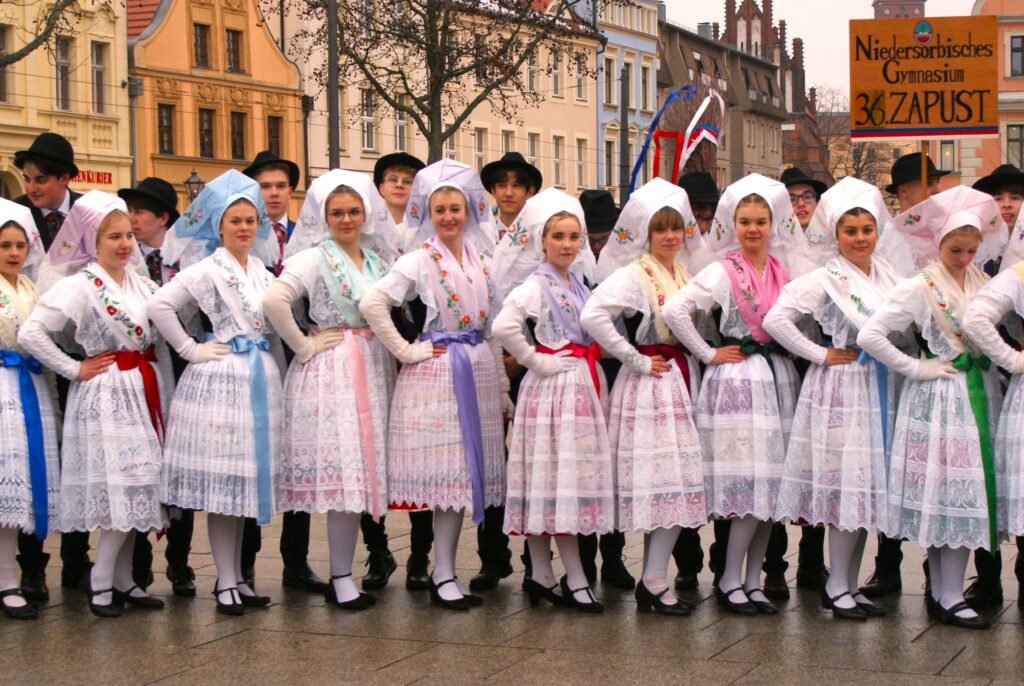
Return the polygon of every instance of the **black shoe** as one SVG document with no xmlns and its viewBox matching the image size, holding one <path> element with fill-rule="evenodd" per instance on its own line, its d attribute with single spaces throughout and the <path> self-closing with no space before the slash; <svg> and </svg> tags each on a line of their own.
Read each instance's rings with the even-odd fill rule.
<svg viewBox="0 0 1024 686">
<path fill-rule="evenodd" d="M 790 599 L 790 591 L 784 573 L 780 571 L 766 573 L 762 592 L 768 599 L 784 601 Z"/>
<path fill-rule="evenodd" d="M 503 560 L 500 564 L 492 565 L 483 565 L 479 573 L 470 580 L 469 589 L 473 591 L 483 591 L 492 590 L 496 588 L 500 580 L 512 575 L 513 569 L 511 565 L 507 560 Z"/>
<path fill-rule="evenodd" d="M 241 604 L 245 607 L 257 608 L 258 607 L 265 607 L 271 603 L 271 598 L 267 596 L 256 595 L 251 586 L 249 587 L 249 591 L 253 591 L 251 595 L 243 594 L 241 590 L 236 588 Z"/>
<path fill-rule="evenodd" d="M 478 595 L 471 593 L 463 594 L 463 596 L 467 601 L 471 607 L 478 607 L 484 605 L 484 598 Z M 457 581 L 457 576 L 453 578 Z"/>
<path fill-rule="evenodd" d="M 558 583 L 548 588 L 532 579 L 527 579 L 523 581 L 522 588 L 525 593 L 529 597 L 530 605 L 534 607 L 539 606 L 541 599 L 546 600 L 555 606 L 562 606 L 565 604 L 564 599 L 561 595 L 555 592 L 559 587 Z"/>
<path fill-rule="evenodd" d="M 410 591 L 420 591 L 429 590 L 431 586 L 431 579 L 428 570 L 428 564 L 429 560 L 426 556 L 410 555 L 407 564 L 407 569 L 405 585 L 406 589 Z"/>
<path fill-rule="evenodd" d="M 575 589 L 570 589 L 568 583 L 567 577 L 563 576 L 560 582 L 562 594 L 565 599 L 566 606 L 571 609 L 574 608 L 583 613 L 598 614 L 603 613 L 604 609 L 604 605 L 597 601 L 590 587 L 586 586 Z M 586 591 L 590 601 L 585 603 L 578 601 L 574 596 L 574 592 Z"/>
<path fill-rule="evenodd" d="M 322 594 L 326 593 L 331 585 L 326 582 L 317 576 L 306 562 L 301 565 L 289 566 L 285 566 L 283 570 L 282 581 L 282 586 L 293 588 L 312 593 Z"/>
<path fill-rule="evenodd" d="M 689 591 L 698 589 L 699 585 L 697 574 L 686 574 L 680 573 L 675 578 L 674 585 L 676 591 Z"/>
<path fill-rule="evenodd" d="M 366 564 L 368 570 L 362 579 L 361 583 L 363 590 L 377 590 L 385 587 L 390 577 L 397 569 L 397 564 L 390 550 L 385 548 L 370 551 Z"/>
<path fill-rule="evenodd" d="M 755 600 L 751 597 L 753 593 L 759 591 L 767 597 L 763 589 L 758 588 L 748 589 L 744 588 L 743 591 L 747 596 L 749 601 L 755 608 L 759 614 L 772 615 L 778 614 L 778 610 L 770 601 L 761 601 Z"/>
<path fill-rule="evenodd" d="M 0 604 L 8 618 L 18 620 L 26 620 L 38 618 L 38 608 L 35 603 L 27 600 L 25 605 L 15 607 L 7 605 L 2 599 L 14 596 L 26 599 L 20 587 L 0 591 Z"/>
<path fill-rule="evenodd" d="M 757 608 L 749 599 L 742 602 L 736 602 L 731 600 L 730 596 L 737 591 L 742 591 L 742 587 L 737 587 L 728 591 L 724 591 L 720 588 L 716 589 L 716 597 L 719 606 L 735 614 L 750 616 L 756 615 L 759 613 Z"/>
<path fill-rule="evenodd" d="M 877 571 L 870 576 L 865 585 L 859 588 L 859 592 L 866 597 L 870 599 L 874 599 L 884 597 L 890 595 L 902 593 L 902 584 L 901 575 L 897 572 L 893 574 L 883 574 Z"/>
<path fill-rule="evenodd" d="M 470 602 L 466 596 L 462 596 L 458 598 L 450 600 L 445 599 L 440 596 L 438 590 L 442 586 L 449 584 L 456 584 L 455 579 L 451 578 L 435 585 L 432 578 L 428 578 L 429 588 L 431 603 L 439 607 L 446 609 L 462 611 L 468 610 L 470 606 Z"/>
<path fill-rule="evenodd" d="M 636 580 L 628 571 L 621 557 L 603 559 L 601 567 L 601 583 L 623 590 L 633 590 L 636 585 Z"/>
<path fill-rule="evenodd" d="M 689 616 L 692 612 L 691 608 L 677 599 L 676 604 L 666 604 L 661 599 L 669 590 L 667 587 L 659 593 L 655 594 L 648 590 L 642 579 L 637 585 L 634 593 L 637 603 L 637 607 L 638 611 L 653 611 L 657 614 L 671 616 Z"/>
<path fill-rule="evenodd" d="M 796 584 L 798 588 L 807 590 L 818 591 L 823 587 L 829 576 L 828 570 L 823 564 L 812 567 L 806 566 L 799 566 L 797 570 L 796 579 Z"/>
<path fill-rule="evenodd" d="M 88 597 L 88 606 L 93 615 L 104 618 L 113 618 L 120 617 L 123 613 L 123 608 L 113 597 L 113 588 L 98 591 L 92 590 L 87 577 L 86 582 L 86 593 Z M 105 593 L 111 593 L 112 598 L 111 603 L 102 605 L 93 603 L 92 598 Z"/>
<path fill-rule="evenodd" d="M 196 594 L 196 588 L 194 583 L 195 573 L 193 569 L 187 565 L 178 566 L 172 565 L 168 565 L 166 572 L 166 576 L 171 583 L 174 595 L 184 597 L 194 597 Z"/>
<path fill-rule="evenodd" d="M 216 581 L 213 592 L 216 602 L 216 613 L 232 616 L 240 616 L 244 614 L 244 605 L 240 602 L 234 602 L 234 597 L 238 594 L 237 587 L 231 587 L 218 590 Z M 221 602 L 219 595 L 224 592 L 228 592 L 233 602 L 227 603 Z"/>
<path fill-rule="evenodd" d="M 1002 587 L 1000 581 L 991 582 L 983 580 L 980 578 L 976 578 L 965 591 L 964 597 L 969 606 L 976 611 L 979 611 L 989 607 L 996 607 L 1001 606 L 1004 600 Z"/>
<path fill-rule="evenodd" d="M 49 600 L 50 595 L 46 580 L 46 574 L 45 569 L 50 557 L 49 553 L 43 553 L 38 560 L 38 568 L 34 565 L 26 567 L 26 559 L 21 555 L 17 555 L 16 559 L 22 571 L 20 588 L 23 596 L 30 601 L 45 602 Z"/>
<path fill-rule="evenodd" d="M 847 591 L 830 597 L 826 589 L 823 585 L 820 591 L 822 607 L 832 611 L 833 616 L 845 619 L 860 620 L 866 620 L 868 615 L 862 607 L 854 600 L 855 606 L 851 608 L 843 608 L 835 605 L 836 601 L 845 596 L 854 597 Z"/>
<path fill-rule="evenodd" d="M 367 609 L 376 602 L 374 596 L 365 593 L 361 593 L 354 599 L 347 601 L 341 601 L 339 600 L 333 583 L 328 583 L 326 592 L 324 592 L 325 598 L 329 604 L 340 609 L 355 611 L 362 611 Z M 351 573 L 341 575 L 331 575 L 331 582 L 336 579 L 351 577 Z"/>
<path fill-rule="evenodd" d="M 947 609 L 939 605 L 938 609 L 941 613 L 939 619 L 945 624 L 962 628 L 971 629 L 989 629 L 992 623 L 987 619 L 979 615 L 972 617 L 961 617 L 957 613 L 966 609 L 972 609 L 966 602 L 962 601 Z"/>
<path fill-rule="evenodd" d="M 151 610 L 163 609 L 165 605 L 163 600 L 150 596 L 136 597 L 131 595 L 132 590 L 136 588 L 142 589 L 138 585 L 134 585 L 126 591 L 113 590 L 113 601 L 122 605 L 126 604 L 141 609 L 153 609 Z"/>
</svg>

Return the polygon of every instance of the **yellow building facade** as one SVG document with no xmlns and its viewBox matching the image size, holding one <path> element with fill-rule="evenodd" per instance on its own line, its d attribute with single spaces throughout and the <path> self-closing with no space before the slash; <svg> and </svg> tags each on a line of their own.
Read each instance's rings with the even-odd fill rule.
<svg viewBox="0 0 1024 686">
<path fill-rule="evenodd" d="M 61 27 L 45 47 L 40 47 L 21 60 L 0 70 L 0 197 L 12 198 L 24 193 L 21 173 L 13 164 L 15 151 L 26 150 L 40 133 L 51 131 L 61 134 L 72 143 L 80 172 L 70 186 L 77 191 L 96 189 L 112 192 L 130 183 L 132 162 L 127 82 L 126 25 L 125 9 L 121 3 L 92 0 L 79 0 L 77 14 L 69 17 L 69 28 Z M 26 34 L 21 28 L 35 25 L 40 14 L 49 8 L 43 3 L 0 2 L 0 51 L 13 52 L 25 44 Z"/>
</svg>

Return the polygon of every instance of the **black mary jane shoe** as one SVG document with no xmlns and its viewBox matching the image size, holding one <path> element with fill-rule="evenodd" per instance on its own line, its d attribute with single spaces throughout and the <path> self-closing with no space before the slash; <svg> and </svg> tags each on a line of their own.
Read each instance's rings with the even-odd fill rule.
<svg viewBox="0 0 1024 686">
<path fill-rule="evenodd" d="M 126 591 L 121 591 L 115 588 L 113 591 L 113 601 L 123 605 L 130 605 L 137 608 L 155 610 L 163 609 L 166 606 L 163 600 L 148 595 L 137 597 L 131 595 L 132 591 L 137 588 L 141 589 L 138 585 L 134 585 Z"/>
<path fill-rule="evenodd" d="M 579 611 L 584 613 L 597 614 L 603 613 L 605 608 L 603 604 L 597 601 L 590 587 L 584 586 L 580 588 L 574 589 L 569 588 L 567 577 L 563 576 L 560 582 L 563 596 L 567 607 L 571 609 L 574 608 Z M 585 591 L 590 599 L 590 602 L 581 602 L 576 599 L 574 593 Z"/>
<path fill-rule="evenodd" d="M 254 591 L 252 595 L 245 594 L 238 590 L 239 599 L 244 607 L 255 608 L 265 607 L 271 603 L 271 598 L 267 596 L 256 595 Z M 250 592 L 253 587 L 249 587 Z"/>
<path fill-rule="evenodd" d="M 688 616 L 692 613 L 692 609 L 678 599 L 675 604 L 666 604 L 660 599 L 670 591 L 667 587 L 658 593 L 652 593 L 641 579 L 637 584 L 634 593 L 638 611 L 653 611 L 657 614 L 669 616 Z"/>
<path fill-rule="evenodd" d="M 341 575 L 332 575 L 331 580 L 324 594 L 328 604 L 341 609 L 353 611 L 362 611 L 367 609 L 376 603 L 376 599 L 373 595 L 365 593 L 360 593 L 357 597 L 347 601 L 340 601 L 337 595 L 333 582 L 334 580 L 343 578 L 352 577 L 351 573 Z"/>
<path fill-rule="evenodd" d="M 865 599 L 864 602 L 857 600 L 857 594 L 853 594 L 854 600 L 857 605 L 865 614 L 869 618 L 878 618 L 887 616 L 887 611 L 883 608 Z"/>
<path fill-rule="evenodd" d="M 217 613 L 231 616 L 240 616 L 244 614 L 244 605 L 240 602 L 233 602 L 236 595 L 240 596 L 236 587 L 230 587 L 223 589 L 218 589 L 216 582 L 213 592 L 216 602 L 216 609 Z M 223 603 L 220 599 L 220 594 L 227 592 L 232 601 L 229 603 Z"/>
<path fill-rule="evenodd" d="M 87 586 L 86 592 L 88 599 L 88 605 L 92 614 L 98 617 L 105 618 L 115 618 L 120 617 L 123 613 L 123 607 L 113 598 L 113 588 L 98 590 L 91 590 L 91 584 Z M 111 592 L 112 601 L 108 604 L 100 604 L 94 603 L 92 599 L 96 596 Z"/>
<path fill-rule="evenodd" d="M 957 613 L 964 610 L 973 609 L 966 601 L 962 601 L 947 609 L 939 605 L 940 614 L 939 619 L 945 624 L 962 628 L 979 630 L 991 628 L 991 621 L 979 615 L 972 617 L 967 617 L 959 616 Z"/>
<path fill-rule="evenodd" d="M 853 597 L 848 590 L 835 596 L 830 597 L 827 592 L 825 587 L 823 586 L 820 591 L 822 607 L 832 611 L 834 617 L 862 621 L 867 619 L 868 615 L 858 604 L 851 608 L 845 608 L 835 605 L 837 601 L 846 596 Z"/>
<path fill-rule="evenodd" d="M 731 599 L 731 595 L 738 591 L 742 591 L 742 587 L 737 587 L 730 590 L 716 589 L 716 598 L 719 606 L 734 614 L 749 616 L 758 615 L 758 609 L 749 599 L 742 602 L 736 602 Z"/>
<path fill-rule="evenodd" d="M 463 596 L 467 601 L 471 607 L 478 607 L 484 605 L 484 598 L 475 594 L 471 593 L 464 593 Z M 457 581 L 458 577 L 457 576 L 453 578 Z M 461 587 L 460 590 L 461 593 Z"/>
<path fill-rule="evenodd" d="M 2 605 L 4 612 L 8 618 L 18 620 L 28 620 L 38 618 L 39 611 L 37 605 L 31 601 L 27 601 L 23 606 L 9 606 L 2 599 L 9 597 L 18 597 L 25 598 L 20 588 L 12 588 L 0 592 L 0 605 Z"/>
<path fill-rule="evenodd" d="M 532 579 L 524 579 L 522 585 L 522 589 L 528 597 L 531 606 L 535 607 L 539 605 L 542 599 L 547 601 L 555 606 L 565 606 L 565 599 L 559 594 L 555 592 L 559 587 L 558 583 L 548 588 L 541 584 Z"/>
<path fill-rule="evenodd" d="M 755 608 L 758 614 L 769 615 L 774 615 L 778 614 L 778 609 L 768 600 L 759 601 L 752 598 L 752 594 L 760 591 L 764 596 L 764 591 L 760 588 L 756 588 L 748 589 L 744 588 L 743 590 L 749 601 Z"/>
<path fill-rule="evenodd" d="M 435 606 L 450 610 L 465 611 L 469 609 L 470 605 L 469 599 L 465 596 L 450 600 L 442 597 L 439 593 L 440 588 L 448 584 L 456 584 L 456 589 L 458 588 L 454 577 L 443 581 L 436 585 L 431 577 L 429 580 L 429 590 L 431 602 Z"/>
</svg>

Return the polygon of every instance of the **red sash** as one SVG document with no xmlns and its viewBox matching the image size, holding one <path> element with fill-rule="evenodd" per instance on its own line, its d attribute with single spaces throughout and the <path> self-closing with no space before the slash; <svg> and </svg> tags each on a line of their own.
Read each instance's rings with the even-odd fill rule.
<svg viewBox="0 0 1024 686">
<path fill-rule="evenodd" d="M 663 357 L 666 361 L 675 360 L 683 376 L 688 392 L 690 392 L 690 379 L 688 361 L 683 347 L 678 345 L 671 345 L 660 343 L 659 344 L 643 345 L 637 345 L 638 352 L 649 357 L 658 356 Z"/>
<path fill-rule="evenodd" d="M 584 358 L 587 363 L 591 377 L 598 395 L 600 395 L 600 383 L 597 368 L 601 358 L 601 351 L 600 347 L 596 342 L 592 342 L 589 346 L 585 346 L 571 342 L 566 345 L 558 349 L 552 349 L 539 344 L 535 346 L 537 351 L 546 354 L 553 354 L 563 351 L 569 351 L 570 357 L 579 358 Z"/>
<path fill-rule="evenodd" d="M 162 441 L 164 433 L 164 422 L 162 415 L 157 376 L 151 362 L 156 362 L 155 349 L 151 346 L 144 351 L 115 351 L 115 359 L 118 369 L 125 371 L 138 368 L 142 376 L 146 401 L 150 415 L 151 421 L 159 439 Z"/>
</svg>

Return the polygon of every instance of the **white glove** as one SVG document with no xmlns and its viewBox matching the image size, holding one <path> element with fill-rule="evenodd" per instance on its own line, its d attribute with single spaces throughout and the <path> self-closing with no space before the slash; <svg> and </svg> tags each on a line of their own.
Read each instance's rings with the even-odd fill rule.
<svg viewBox="0 0 1024 686">
<path fill-rule="evenodd" d="M 397 356 L 398 361 L 404 365 L 419 363 L 433 358 L 433 342 L 429 340 L 418 341 L 418 342 L 406 345 L 401 355 Z"/>
<path fill-rule="evenodd" d="M 958 372 L 952 365 L 952 363 L 944 361 L 938 358 L 929 358 L 925 359 L 919 359 L 911 375 L 910 375 L 913 380 L 925 381 L 954 378 Z"/>
<path fill-rule="evenodd" d="M 515 411 L 515 406 L 510 397 L 509 393 L 506 392 L 501 394 L 500 402 L 502 414 L 510 420 L 514 417 Z"/>
<path fill-rule="evenodd" d="M 577 365 L 577 359 L 570 356 L 570 351 L 564 350 L 552 354 L 534 353 L 529 361 L 528 368 L 537 375 L 543 377 L 548 377 L 557 375 L 565 372 L 574 370 Z"/>
<path fill-rule="evenodd" d="M 222 360 L 231 352 L 230 346 L 215 340 L 197 344 L 189 350 L 182 354 L 182 357 L 191 363 L 196 364 Z"/>
<path fill-rule="evenodd" d="M 1011 371 L 1011 373 L 1016 374 L 1020 374 L 1024 373 L 1024 351 L 1018 353 L 1016 359 L 1014 367 Z"/>
<path fill-rule="evenodd" d="M 305 338 L 305 344 L 301 351 L 296 350 L 296 359 L 301 363 L 305 363 L 318 353 L 337 347 L 342 341 L 345 335 L 343 330 L 338 328 L 329 328 L 320 331 L 320 333 L 313 335 L 307 335 Z"/>
</svg>

